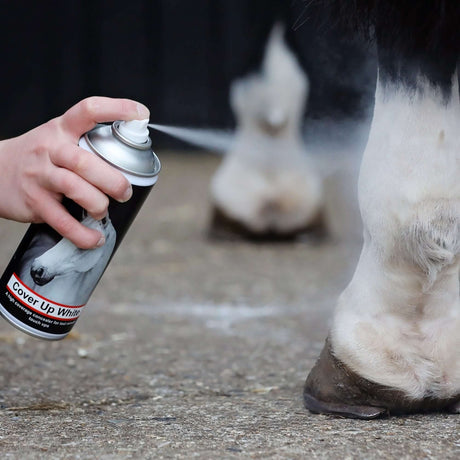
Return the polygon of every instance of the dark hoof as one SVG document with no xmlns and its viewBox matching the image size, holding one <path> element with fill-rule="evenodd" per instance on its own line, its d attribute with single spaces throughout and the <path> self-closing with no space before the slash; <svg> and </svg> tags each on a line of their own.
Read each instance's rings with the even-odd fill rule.
<svg viewBox="0 0 460 460">
<path fill-rule="evenodd" d="M 452 413 L 453 414 L 460 414 L 460 401 L 458 401 L 452 405 L 448 408 L 448 412 Z"/>
<path fill-rule="evenodd" d="M 305 237 L 316 241 L 324 238 L 328 235 L 327 228 L 323 214 L 319 212 L 315 219 L 307 225 L 294 229 L 288 232 L 281 232 L 269 229 L 258 232 L 251 229 L 235 219 L 229 217 L 218 208 L 214 206 L 212 209 L 209 227 L 207 236 L 213 240 L 229 241 L 244 240 L 263 243 L 266 242 L 291 242 L 301 237 Z"/>
<path fill-rule="evenodd" d="M 460 413 L 460 395 L 447 399 L 428 397 L 417 400 L 409 399 L 402 391 L 367 380 L 353 371 L 334 356 L 329 339 L 325 345 L 318 360 L 308 376 L 304 388 L 304 400 L 306 408 L 314 413 L 328 414 L 343 417 L 364 419 L 368 420 L 390 415 L 398 415 L 439 411 L 448 411 L 454 413 Z"/>
<path fill-rule="evenodd" d="M 349 405 L 341 403 L 324 402 L 317 399 L 304 391 L 304 403 L 306 408 L 312 413 L 321 414 L 334 415 L 340 417 L 361 419 L 368 420 L 374 419 L 389 415 L 387 409 L 378 407 L 357 405 Z"/>
</svg>

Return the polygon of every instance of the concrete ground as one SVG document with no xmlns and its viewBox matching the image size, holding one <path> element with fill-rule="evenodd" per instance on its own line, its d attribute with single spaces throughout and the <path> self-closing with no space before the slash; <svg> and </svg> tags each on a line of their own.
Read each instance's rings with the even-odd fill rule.
<svg viewBox="0 0 460 460">
<path fill-rule="evenodd" d="M 94 459 L 213 458 L 436 459 L 460 459 L 460 417 L 441 414 L 368 421 L 350 420 L 310 414 L 303 407 L 301 397 L 303 381 L 321 350 L 336 297 L 349 280 L 360 249 L 359 222 L 349 178 L 355 173 L 329 176 L 327 202 L 334 237 L 321 242 L 304 241 L 291 244 L 210 243 L 205 237 L 208 182 L 220 159 L 210 155 L 160 153 L 163 166 L 161 177 L 70 336 L 59 342 L 40 341 L 24 334 L 0 320 L 0 458 L 5 459 Z M 5 266 L 27 226 L 0 221 L 0 259 Z"/>
</svg>

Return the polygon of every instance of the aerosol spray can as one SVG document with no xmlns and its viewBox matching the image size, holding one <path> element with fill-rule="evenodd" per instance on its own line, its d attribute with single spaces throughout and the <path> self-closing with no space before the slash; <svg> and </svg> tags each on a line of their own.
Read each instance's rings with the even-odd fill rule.
<svg viewBox="0 0 460 460">
<path fill-rule="evenodd" d="M 0 280 L 0 314 L 14 326 L 35 337 L 52 340 L 62 339 L 70 332 L 130 225 L 156 181 L 160 170 L 160 162 L 152 150 L 147 126 L 148 120 L 116 121 L 110 125 L 98 125 L 81 138 L 79 146 L 97 155 L 122 172 L 132 185 L 133 195 L 128 202 L 122 204 L 110 198 L 107 217 L 98 221 L 87 215 L 83 209 L 71 200 L 65 199 L 63 203 L 69 213 L 87 226 L 98 230 L 105 235 L 105 244 L 99 248 L 84 250 L 78 248 L 46 224 L 31 224 Z"/>
</svg>

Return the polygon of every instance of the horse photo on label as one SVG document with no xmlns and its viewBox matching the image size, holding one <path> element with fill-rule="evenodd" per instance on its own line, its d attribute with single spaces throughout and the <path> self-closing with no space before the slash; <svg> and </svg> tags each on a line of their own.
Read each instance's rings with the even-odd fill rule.
<svg viewBox="0 0 460 460">
<path fill-rule="evenodd" d="M 113 252 L 116 241 L 116 231 L 108 215 L 103 220 L 96 220 L 89 216 L 84 214 L 81 223 L 89 228 L 98 230 L 105 238 L 105 244 L 98 248 L 84 250 L 77 247 L 65 238 L 55 241 L 48 233 L 37 233 L 31 242 L 20 263 L 19 276 L 23 282 L 39 295 L 55 302 L 70 305 L 85 305 L 107 265 Z"/>
</svg>

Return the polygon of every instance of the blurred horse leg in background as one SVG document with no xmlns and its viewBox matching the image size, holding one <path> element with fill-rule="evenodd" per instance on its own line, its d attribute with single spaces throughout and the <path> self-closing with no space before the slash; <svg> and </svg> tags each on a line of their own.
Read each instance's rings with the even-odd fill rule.
<svg viewBox="0 0 460 460">
<path fill-rule="evenodd" d="M 212 215 L 209 234 L 214 237 L 235 238 L 239 237 L 256 240 L 292 239 L 308 231 L 324 229 L 322 218 L 323 196 L 322 184 L 302 137 L 302 122 L 309 91 L 309 81 L 294 55 L 285 42 L 283 25 L 276 24 L 269 37 L 261 70 L 232 82 L 230 97 L 231 104 L 237 120 L 236 137 L 232 147 L 225 155 L 211 182 Z"/>
</svg>

